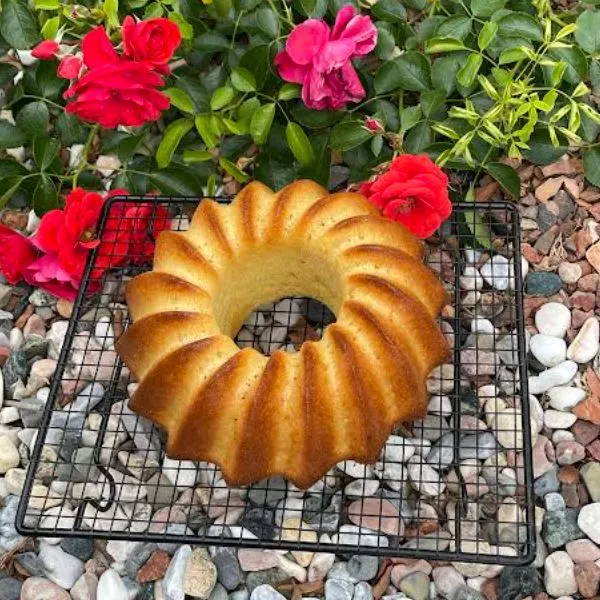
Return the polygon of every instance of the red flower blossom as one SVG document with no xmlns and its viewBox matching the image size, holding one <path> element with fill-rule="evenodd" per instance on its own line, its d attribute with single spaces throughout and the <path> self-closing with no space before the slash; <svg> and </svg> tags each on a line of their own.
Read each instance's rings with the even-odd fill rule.
<svg viewBox="0 0 600 600">
<path fill-rule="evenodd" d="M 132 60 L 142 62 L 163 73 L 169 73 L 167 64 L 181 42 L 181 34 L 177 24 L 167 18 L 156 18 L 136 22 L 133 17 L 127 16 L 124 21 L 122 27 L 124 50 L 123 57 Z"/>
<path fill-rule="evenodd" d="M 78 77 L 80 72 L 83 65 L 82 59 L 77 56 L 70 55 L 64 57 L 59 64 L 57 71 L 59 77 L 70 80 Z"/>
<path fill-rule="evenodd" d="M 32 56 L 41 60 L 52 60 L 57 54 L 59 50 L 59 45 L 56 41 L 52 40 L 45 40 L 34 47 L 32 51 Z"/>
<path fill-rule="evenodd" d="M 10 284 L 16 284 L 22 279 L 25 269 L 37 258 L 38 253 L 35 247 L 28 238 L 16 231 L 0 224 L 0 272 Z"/>
<path fill-rule="evenodd" d="M 425 155 L 403 155 L 393 160 L 388 170 L 373 181 L 363 183 L 359 191 L 381 209 L 383 215 L 404 225 L 419 238 L 426 238 L 433 234 L 450 215 L 452 208 L 448 193 L 448 179 L 441 169 Z"/>
<path fill-rule="evenodd" d="M 373 117 L 369 117 L 365 119 L 365 126 L 371 133 L 378 134 L 384 133 L 385 129 L 382 123 L 377 119 Z"/>
</svg>

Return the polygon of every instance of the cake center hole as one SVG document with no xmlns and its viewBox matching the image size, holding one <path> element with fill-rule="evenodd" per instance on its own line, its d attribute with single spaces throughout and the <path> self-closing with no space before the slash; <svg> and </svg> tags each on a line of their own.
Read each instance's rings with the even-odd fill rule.
<svg viewBox="0 0 600 600">
<path fill-rule="evenodd" d="M 312 298 L 294 296 L 282 298 L 273 302 L 264 304 L 258 307 L 247 316 L 242 327 L 235 338 L 236 343 L 240 348 L 253 347 L 264 355 L 271 355 L 275 350 L 280 349 L 290 352 L 297 352 L 304 341 L 318 341 L 322 337 L 324 329 L 330 324 L 335 322 L 335 315 L 326 305 L 317 300 Z"/>
</svg>

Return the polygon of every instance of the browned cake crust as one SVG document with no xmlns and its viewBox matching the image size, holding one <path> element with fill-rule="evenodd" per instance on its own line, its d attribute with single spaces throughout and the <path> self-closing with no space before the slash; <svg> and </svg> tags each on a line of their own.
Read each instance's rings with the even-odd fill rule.
<svg viewBox="0 0 600 600">
<path fill-rule="evenodd" d="M 163 232 L 157 241 L 153 271 L 134 278 L 127 287 L 127 301 L 134 322 L 117 342 L 117 351 L 140 383 L 130 402 L 133 410 L 164 427 L 168 434 L 167 454 L 174 458 L 218 463 L 229 485 L 243 485 L 279 473 L 301 488 L 310 486 L 340 460 L 351 459 L 366 463 L 375 461 L 395 423 L 425 416 L 427 401 L 425 382 L 429 371 L 446 360 L 450 352 L 435 320 L 445 300 L 444 287 L 422 262 L 423 246 L 404 227 L 380 216 L 374 206 L 357 193 L 331 194 L 312 181 L 298 181 L 276 193 L 258 182 L 247 185 L 230 205 L 222 206 L 208 199 L 201 202 L 186 233 Z M 318 342 L 305 342 L 297 354 L 277 350 L 268 358 L 251 348 L 239 349 L 232 339 L 249 313 L 258 305 L 290 295 L 309 295 L 325 303 L 338 317 Z"/>
</svg>

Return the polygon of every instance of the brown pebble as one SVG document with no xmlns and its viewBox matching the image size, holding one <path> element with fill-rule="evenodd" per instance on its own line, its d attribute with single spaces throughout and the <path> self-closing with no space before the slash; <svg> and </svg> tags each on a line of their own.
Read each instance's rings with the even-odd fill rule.
<svg viewBox="0 0 600 600">
<path fill-rule="evenodd" d="M 481 593 L 485 596 L 486 600 L 498 600 L 499 594 L 499 579 L 494 577 L 493 579 L 489 579 L 482 584 L 481 589 Z"/>
<path fill-rule="evenodd" d="M 142 567 L 138 571 L 136 575 L 136 580 L 140 583 L 145 583 L 155 581 L 161 579 L 166 572 L 170 562 L 170 557 L 168 553 L 161 550 L 156 550 L 150 557 Z"/>
<path fill-rule="evenodd" d="M 571 301 L 574 308 L 580 309 L 584 311 L 588 311 L 593 310 L 596 304 L 596 295 L 591 292 L 583 292 L 578 290 L 571 295 Z"/>
<path fill-rule="evenodd" d="M 30 316 L 34 313 L 35 308 L 32 304 L 28 304 L 23 312 L 15 322 L 14 326 L 22 330 Z"/>
<path fill-rule="evenodd" d="M 46 326 L 44 320 L 38 315 L 34 312 L 29 318 L 23 328 L 23 333 L 26 339 L 31 336 L 35 336 L 43 338 L 46 334 Z"/>
<path fill-rule="evenodd" d="M 587 311 L 582 311 L 578 309 L 573 309 L 571 315 L 572 330 L 576 330 L 580 329 L 583 324 L 589 317 L 593 316 L 593 310 Z"/>
<path fill-rule="evenodd" d="M 587 292 L 591 292 L 595 293 L 597 291 L 600 280 L 600 275 L 596 273 L 591 273 L 581 277 L 578 282 L 578 288 L 582 291 Z"/>
<path fill-rule="evenodd" d="M 584 445 L 589 444 L 597 438 L 600 432 L 600 425 L 595 424 L 588 421 L 577 420 L 571 429 L 571 430 L 575 437 L 576 441 Z"/>
<path fill-rule="evenodd" d="M 600 568 L 592 561 L 589 561 L 577 564 L 574 566 L 575 579 L 576 579 L 579 592 L 584 598 L 593 598 L 598 592 L 600 584 Z"/>
<path fill-rule="evenodd" d="M 57 302 L 56 306 L 58 314 L 64 318 L 70 318 L 74 306 L 73 302 L 68 301 L 64 299 L 60 298 Z"/>
<path fill-rule="evenodd" d="M 565 502 L 566 506 L 570 508 L 576 508 L 581 505 L 580 498 L 578 492 L 578 486 L 574 484 L 563 484 L 561 488 L 561 494 Z"/>
<path fill-rule="evenodd" d="M 596 440 L 587 446 L 586 447 L 587 452 L 592 456 L 595 460 L 600 461 L 600 440 L 596 438 Z"/>
<path fill-rule="evenodd" d="M 548 600 L 550 599 L 549 595 L 545 592 L 539 592 L 534 596 L 534 600 Z"/>
<path fill-rule="evenodd" d="M 559 481 L 565 484 L 576 484 L 580 482 L 580 474 L 578 469 L 572 465 L 565 465 L 560 468 L 558 472 L 558 477 Z"/>
</svg>

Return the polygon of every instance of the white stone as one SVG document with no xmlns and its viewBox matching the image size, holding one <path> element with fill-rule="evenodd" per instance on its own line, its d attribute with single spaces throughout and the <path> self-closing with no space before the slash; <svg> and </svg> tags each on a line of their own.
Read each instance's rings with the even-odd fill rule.
<svg viewBox="0 0 600 600">
<path fill-rule="evenodd" d="M 450 416 L 452 413 L 452 405 L 451 401 L 449 397 L 444 395 L 435 395 L 430 398 L 428 405 L 428 413 L 433 414 L 445 416 Z"/>
<path fill-rule="evenodd" d="M 105 177 L 110 177 L 115 171 L 121 167 L 121 163 L 119 159 L 116 155 L 99 155 L 96 161 L 96 167 L 99 172 Z"/>
<path fill-rule="evenodd" d="M 135 552 L 143 547 L 143 542 L 135 541 L 110 540 L 107 542 L 106 551 L 116 562 L 124 562 Z"/>
<path fill-rule="evenodd" d="M 564 385 L 569 383 L 577 373 L 578 369 L 577 363 L 568 360 L 543 371 L 537 376 L 529 376 L 529 391 L 533 394 L 539 394 L 548 391 L 550 388 Z"/>
<path fill-rule="evenodd" d="M 596 355 L 600 347 L 600 325 L 597 317 L 590 317 L 585 322 L 575 338 L 569 346 L 567 353 L 568 358 L 578 363 L 586 363 L 592 360 Z"/>
<path fill-rule="evenodd" d="M 502 291 L 509 289 L 510 279 L 510 267 L 509 260 L 505 257 L 501 255 L 495 255 L 482 265 L 480 272 L 485 281 L 495 289 Z"/>
<path fill-rule="evenodd" d="M 83 156 L 83 152 L 85 148 L 85 144 L 73 144 L 69 149 L 69 166 L 71 169 L 75 168 L 82 162 Z"/>
<path fill-rule="evenodd" d="M 535 428 L 538 434 L 543 429 L 544 410 L 536 396 L 530 394 L 529 398 L 530 413 L 532 421 L 536 424 Z"/>
<path fill-rule="evenodd" d="M 461 277 L 460 278 L 460 284 L 461 288 L 469 291 L 478 290 L 482 290 L 484 283 L 483 278 L 475 266 L 467 265 L 464 269 Z"/>
<path fill-rule="evenodd" d="M 563 338 L 571 324 L 571 314 L 568 308 L 562 304 L 555 302 L 551 302 L 542 306 L 535 314 L 535 324 L 539 333 L 556 337 Z"/>
<path fill-rule="evenodd" d="M 97 590 L 97 600 L 129 600 L 129 593 L 125 584 L 118 573 L 113 569 L 107 569 L 100 577 Z"/>
<path fill-rule="evenodd" d="M 15 422 L 19 420 L 20 418 L 19 410 L 15 407 L 8 406 L 0 409 L 0 423 L 7 424 Z"/>
<path fill-rule="evenodd" d="M 403 487 L 406 480 L 405 466 L 400 463 L 387 463 L 379 462 L 374 465 L 374 475 L 385 482 L 385 485 L 391 489 L 399 492 Z"/>
<path fill-rule="evenodd" d="M 185 600 L 185 594 L 183 589 L 185 572 L 188 561 L 192 553 L 192 548 L 188 545 L 182 545 L 174 555 L 162 581 L 162 589 L 164 594 L 165 600 Z"/>
<path fill-rule="evenodd" d="M 5 474 L 10 469 L 16 467 L 20 464 L 20 457 L 17 449 L 11 438 L 6 435 L 0 435 L 0 474 Z"/>
<path fill-rule="evenodd" d="M 569 411 L 586 398 L 586 392 L 582 388 L 563 386 L 559 386 L 551 388 L 546 392 L 549 399 L 549 405 L 554 409 L 562 411 Z"/>
<path fill-rule="evenodd" d="M 519 451 L 523 449 L 523 442 L 522 413 L 514 408 L 508 408 L 497 413 L 493 419 L 492 427 L 495 431 L 498 442 L 506 449 L 513 449 Z"/>
<path fill-rule="evenodd" d="M 9 338 L 10 347 L 14 350 L 12 351 L 17 350 L 21 347 L 24 342 L 24 336 L 21 329 L 15 327 L 10 331 Z"/>
<path fill-rule="evenodd" d="M 437 593 L 448 600 L 452 600 L 458 588 L 466 584 L 462 575 L 452 566 L 446 566 L 444 567 L 437 567 L 433 569 L 432 574 Z"/>
<path fill-rule="evenodd" d="M 181 461 L 165 457 L 163 461 L 163 465 L 162 472 L 174 486 L 181 490 L 188 488 L 193 487 L 196 482 L 198 475 L 197 467 L 193 462 L 185 460 Z"/>
<path fill-rule="evenodd" d="M 476 264 L 481 260 L 482 252 L 479 250 L 471 248 L 464 248 L 465 259 L 467 263 Z"/>
<path fill-rule="evenodd" d="M 545 426 L 550 429 L 567 429 L 573 425 L 577 419 L 576 415 L 572 414 L 572 413 L 550 409 L 550 410 L 545 411 L 544 420 Z"/>
<path fill-rule="evenodd" d="M 39 557 L 43 564 L 44 572 L 47 578 L 65 589 L 69 590 L 84 572 L 84 562 L 65 552 L 58 546 L 48 545 L 44 545 L 39 554 Z"/>
<path fill-rule="evenodd" d="M 71 589 L 70 592 L 72 600 L 97 600 L 97 594 L 98 580 L 95 574 L 91 573 L 85 572 L 77 581 Z"/>
<path fill-rule="evenodd" d="M 382 453 L 384 461 L 389 462 L 403 463 L 410 459 L 415 454 L 416 449 L 409 439 L 404 438 L 401 436 L 391 435 L 388 439 Z"/>
<path fill-rule="evenodd" d="M 340 527 L 338 532 L 331 537 L 334 544 L 346 544 L 355 546 L 359 543 L 364 546 L 377 547 L 389 547 L 389 542 L 388 538 L 369 529 L 349 524 L 345 524 Z"/>
<path fill-rule="evenodd" d="M 276 591 L 273 587 L 267 584 L 263 584 L 256 587 L 252 592 L 250 596 L 250 600 L 285 600 L 285 596 Z"/>
<path fill-rule="evenodd" d="M 318 552 L 313 555 L 308 571 L 308 581 L 316 581 L 324 578 L 327 573 L 335 562 L 335 554 L 329 553 Z"/>
<path fill-rule="evenodd" d="M 545 568 L 544 582 L 547 593 L 551 596 L 558 597 L 577 593 L 577 583 L 575 578 L 573 562 L 566 551 L 558 551 L 549 555 L 546 559 L 544 564 Z"/>
<path fill-rule="evenodd" d="M 581 266 L 577 263 L 572 263 L 565 261 L 559 265 L 558 270 L 558 274 L 562 281 L 567 284 L 572 284 L 576 283 L 581 278 L 582 274 L 582 270 Z"/>
<path fill-rule="evenodd" d="M 344 494 L 349 498 L 372 497 L 380 490 L 380 484 L 377 480 L 369 479 L 366 480 L 362 479 L 358 479 L 347 484 L 344 490 Z"/>
<path fill-rule="evenodd" d="M 576 436 L 570 431 L 562 429 L 557 429 L 552 432 L 552 441 L 555 445 L 562 441 L 574 441 Z"/>
<path fill-rule="evenodd" d="M 597 544 L 600 544 L 600 502 L 595 502 L 582 507 L 578 516 L 578 526 L 591 540 Z"/>
<path fill-rule="evenodd" d="M 373 470 L 371 466 L 363 464 L 353 460 L 347 460 L 341 462 L 337 464 L 337 468 L 351 477 L 356 479 L 361 478 L 367 478 L 373 476 Z"/>
<path fill-rule="evenodd" d="M 487 319 L 480 317 L 476 317 L 471 321 L 470 328 L 472 333 L 481 333 L 485 334 L 494 335 L 497 333 L 497 330 L 489 319 Z"/>
<path fill-rule="evenodd" d="M 564 361 L 567 355 L 567 347 L 565 341 L 559 338 L 542 334 L 537 334 L 532 337 L 530 341 L 530 351 L 541 364 L 547 367 L 553 367 Z"/>
<path fill-rule="evenodd" d="M 112 348 L 114 346 L 115 336 L 114 331 L 110 317 L 105 316 L 100 318 L 96 324 L 94 336 L 98 342 L 103 348 L 108 349 Z"/>
<path fill-rule="evenodd" d="M 439 473 L 434 468 L 427 464 L 420 461 L 418 457 L 414 457 L 409 460 L 407 469 L 409 477 L 414 488 L 423 495 L 433 497 L 437 497 L 445 490 L 446 486 Z"/>
</svg>

